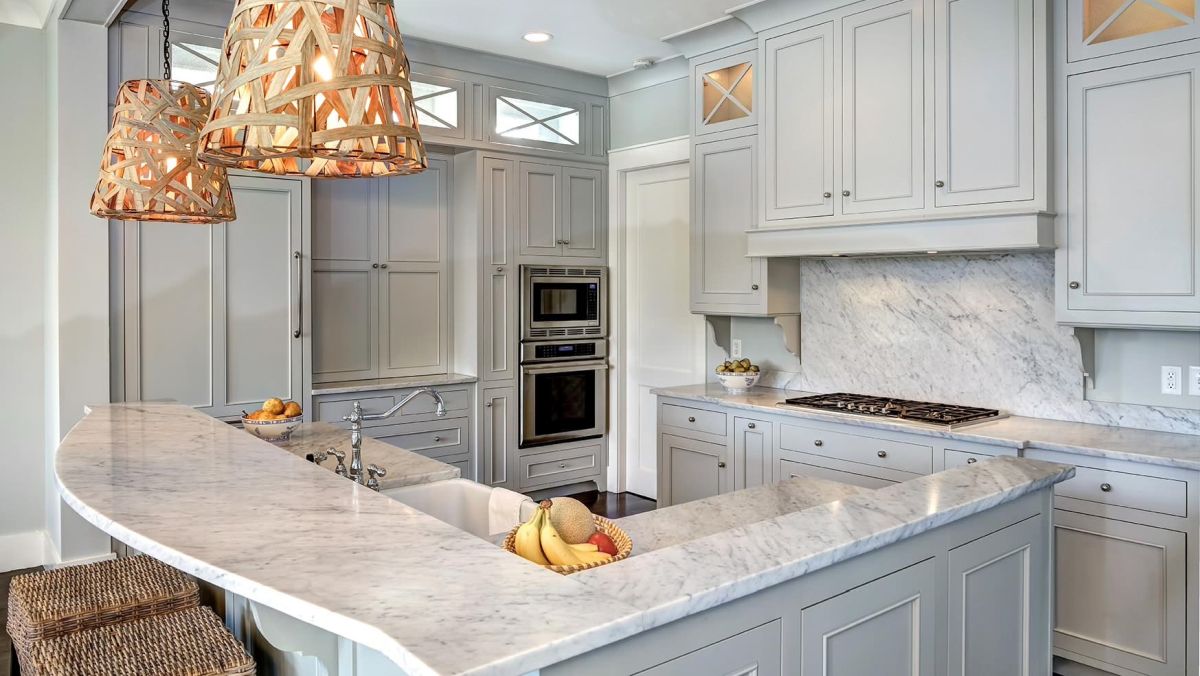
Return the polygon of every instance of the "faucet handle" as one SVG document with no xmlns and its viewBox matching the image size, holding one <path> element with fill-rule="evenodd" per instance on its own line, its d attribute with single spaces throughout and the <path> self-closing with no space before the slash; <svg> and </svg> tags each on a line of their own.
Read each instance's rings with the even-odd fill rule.
<svg viewBox="0 0 1200 676">
<path fill-rule="evenodd" d="M 344 452 L 340 451 L 333 447 L 329 447 L 323 455 L 322 460 L 326 457 L 331 456 L 335 457 L 337 461 L 337 464 L 334 471 L 337 474 L 344 477 L 348 475 L 348 471 L 344 463 L 346 455 Z"/>
<path fill-rule="evenodd" d="M 349 416 L 343 416 L 342 420 L 346 422 L 359 423 L 363 421 L 364 417 L 361 402 L 355 400 L 352 405 L 352 410 Z"/>
<path fill-rule="evenodd" d="M 370 464 L 367 469 L 370 478 L 368 480 L 367 487 L 373 490 L 378 491 L 380 488 L 379 479 L 387 476 L 387 472 L 386 468 L 380 467 L 374 464 Z"/>
</svg>

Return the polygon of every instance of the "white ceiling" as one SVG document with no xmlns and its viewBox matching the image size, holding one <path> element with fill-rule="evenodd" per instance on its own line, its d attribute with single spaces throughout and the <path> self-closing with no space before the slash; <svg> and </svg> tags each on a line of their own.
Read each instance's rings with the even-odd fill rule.
<svg viewBox="0 0 1200 676">
<path fill-rule="evenodd" d="M 661 37 L 697 26 L 722 16 L 727 8 L 739 4 L 738 0 L 395 0 L 398 24 L 403 35 L 567 68 L 603 76 L 608 76 L 630 69 L 634 60 L 643 57 L 660 59 L 677 54 Z M 521 36 L 530 31 L 546 31 L 555 36 L 548 44 L 529 44 Z"/>
<path fill-rule="evenodd" d="M 41 29 L 43 27 L 50 11 L 53 0 L 0 0 L 0 23 Z"/>
</svg>

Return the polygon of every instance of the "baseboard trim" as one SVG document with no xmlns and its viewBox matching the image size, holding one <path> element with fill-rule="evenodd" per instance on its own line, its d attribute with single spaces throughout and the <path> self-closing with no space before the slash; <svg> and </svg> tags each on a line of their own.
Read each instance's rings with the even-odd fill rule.
<svg viewBox="0 0 1200 676">
<path fill-rule="evenodd" d="M 43 541 L 44 545 L 41 565 L 48 570 L 71 566 L 110 560 L 117 558 L 116 552 L 109 552 L 98 555 L 67 560 L 63 560 L 59 551 L 50 537 L 44 536 Z"/>
<path fill-rule="evenodd" d="M 43 565 L 45 548 L 46 535 L 44 531 L 37 530 L 5 535 L 0 535 L 0 573 Z"/>
</svg>

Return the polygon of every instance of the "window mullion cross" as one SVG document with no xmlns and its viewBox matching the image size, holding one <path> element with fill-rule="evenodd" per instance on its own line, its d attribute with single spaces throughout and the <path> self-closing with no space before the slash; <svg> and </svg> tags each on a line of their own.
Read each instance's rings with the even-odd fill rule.
<svg viewBox="0 0 1200 676">
<path fill-rule="evenodd" d="M 748 116 L 752 114 L 732 93 L 750 71 L 751 65 L 746 63 L 746 66 L 734 81 L 728 90 L 723 87 L 706 73 L 703 75 L 704 81 L 717 89 L 722 95 L 706 116 L 703 123 L 707 125 L 726 100 L 730 101 L 739 108 Z"/>
<path fill-rule="evenodd" d="M 516 126 L 500 132 L 505 135 L 531 127 L 539 125 L 543 127 L 561 138 L 567 143 L 571 145 L 576 145 L 576 142 L 545 123 L 579 112 L 572 109 L 543 118 L 538 118 L 518 106 L 512 101 L 503 96 L 498 98 L 504 102 L 515 110 L 531 120 L 531 122 Z"/>
</svg>

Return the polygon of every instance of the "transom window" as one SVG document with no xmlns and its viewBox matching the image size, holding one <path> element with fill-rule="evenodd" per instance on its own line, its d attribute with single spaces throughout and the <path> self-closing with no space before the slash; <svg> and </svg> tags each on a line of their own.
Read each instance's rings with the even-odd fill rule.
<svg viewBox="0 0 1200 676">
<path fill-rule="evenodd" d="M 419 124 L 424 127 L 447 129 L 454 129 L 458 128 L 459 110 L 458 92 L 457 88 L 412 80 L 411 85 Z"/>
<path fill-rule="evenodd" d="M 517 98 L 501 94 L 495 98 L 495 133 L 505 137 L 574 146 L 580 144 L 580 111 L 575 108 L 548 103 Z"/>
<path fill-rule="evenodd" d="M 702 74 L 702 108 L 703 124 L 714 124 L 747 117 L 752 114 L 753 94 L 753 68 L 751 63 L 741 63 Z"/>
<path fill-rule="evenodd" d="M 1095 44 L 1152 33 L 1173 28 L 1190 25 L 1195 21 L 1195 0 L 1085 0 L 1083 15 L 1085 44 Z"/>
<path fill-rule="evenodd" d="M 193 84 L 212 93 L 217 74 L 218 64 L 221 53 L 221 48 L 184 42 L 171 41 L 172 79 Z"/>
</svg>

